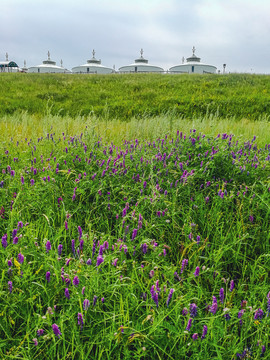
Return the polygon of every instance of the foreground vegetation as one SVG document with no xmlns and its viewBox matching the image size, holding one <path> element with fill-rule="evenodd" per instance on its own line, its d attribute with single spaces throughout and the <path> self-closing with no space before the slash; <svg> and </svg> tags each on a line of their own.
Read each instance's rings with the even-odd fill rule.
<svg viewBox="0 0 270 360">
<path fill-rule="evenodd" d="M 258 359 L 269 357 L 270 293 L 269 279 L 270 267 L 269 253 L 270 193 L 270 138 L 268 112 L 263 112 L 254 120 L 208 113 L 187 117 L 176 115 L 174 107 L 157 116 L 112 118 L 108 115 L 54 115 L 55 103 L 43 113 L 47 99 L 35 113 L 17 111 L 10 115 L 1 106 L 0 129 L 0 154 L 1 168 L 0 191 L 0 358 L 9 359 Z M 211 81 L 211 77 L 198 77 L 200 82 Z M 65 79 L 55 75 L 52 82 Z M 22 79 L 20 74 L 12 79 Z"/>
</svg>

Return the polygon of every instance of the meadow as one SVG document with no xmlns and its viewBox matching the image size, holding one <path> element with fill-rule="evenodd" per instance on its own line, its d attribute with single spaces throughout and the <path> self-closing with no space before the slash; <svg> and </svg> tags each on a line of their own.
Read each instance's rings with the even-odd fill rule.
<svg viewBox="0 0 270 360">
<path fill-rule="evenodd" d="M 1 159 L 0 200 L 0 359 L 254 359 L 269 358 L 270 264 L 270 184 L 269 77 L 252 75 L 177 76 L 159 75 L 92 76 L 16 74 L 3 74 L 0 78 L 0 147 Z"/>
</svg>

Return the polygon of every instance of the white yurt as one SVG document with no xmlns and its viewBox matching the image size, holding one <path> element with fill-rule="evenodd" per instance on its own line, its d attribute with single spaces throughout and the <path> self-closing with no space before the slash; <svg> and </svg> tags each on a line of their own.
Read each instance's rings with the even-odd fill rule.
<svg viewBox="0 0 270 360">
<path fill-rule="evenodd" d="M 8 53 L 6 53 L 6 60 L 4 61 L 0 61 L 0 72 L 17 72 L 19 71 L 19 67 L 18 66 L 14 61 L 10 61 L 8 58 Z"/>
<path fill-rule="evenodd" d="M 129 65 L 124 66 L 119 68 L 119 72 L 122 73 L 163 73 L 164 71 L 164 69 L 158 66 L 148 64 L 148 60 L 143 57 L 143 49 L 141 49 L 140 54 L 141 54 L 140 58 L 137 59 L 136 58 L 134 63 Z"/>
<path fill-rule="evenodd" d="M 199 62 L 202 60 L 194 54 L 196 50 L 194 46 L 193 45 L 192 52 L 193 52 L 192 56 L 186 59 L 186 63 L 184 57 L 182 60 L 182 64 L 174 66 L 169 69 L 169 72 L 173 74 L 186 73 L 206 74 L 207 73 L 209 74 L 216 73 L 217 68 L 215 66 L 206 64 Z"/>
<path fill-rule="evenodd" d="M 93 50 L 92 53 L 93 57 L 89 61 L 88 59 L 86 64 L 74 67 L 72 70 L 73 73 L 78 73 L 97 74 L 110 74 L 115 72 L 113 68 L 111 68 L 101 65 L 101 60 L 97 60 L 95 57 L 95 50 Z"/>
<path fill-rule="evenodd" d="M 61 59 L 61 66 L 57 66 L 55 61 L 52 61 L 50 58 L 50 53 L 48 50 L 48 59 L 44 61 L 43 62 L 41 65 L 33 66 L 28 68 L 28 73 L 69 73 L 71 72 L 67 69 L 63 67 L 63 63 Z"/>
</svg>

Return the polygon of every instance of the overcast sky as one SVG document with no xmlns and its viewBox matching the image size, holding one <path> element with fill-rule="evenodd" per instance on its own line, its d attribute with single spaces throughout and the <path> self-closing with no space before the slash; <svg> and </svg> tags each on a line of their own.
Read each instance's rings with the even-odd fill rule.
<svg viewBox="0 0 270 360">
<path fill-rule="evenodd" d="M 150 64 L 161 66 L 166 70 L 171 66 L 181 63 L 181 59 L 192 55 L 192 46 L 196 47 L 196 55 L 200 57 L 202 62 L 213 65 L 222 71 L 222 64 L 227 63 L 227 72 L 243 72 L 270 73 L 270 0 L 64 0 L 0 0 L 0 61 L 5 60 L 5 53 L 9 53 L 9 60 L 14 60 L 21 68 L 25 59 L 28 67 L 41 64 L 47 57 L 48 49 L 52 58 L 59 66 L 61 58 L 65 67 L 69 69 L 75 66 L 83 64 L 92 57 L 92 49 L 96 50 L 96 58 L 101 59 L 103 65 L 111 67 L 115 64 L 116 70 L 121 66 L 133 63 L 135 58 L 140 56 L 140 49 L 144 48 L 144 57 L 148 59 Z"/>
</svg>

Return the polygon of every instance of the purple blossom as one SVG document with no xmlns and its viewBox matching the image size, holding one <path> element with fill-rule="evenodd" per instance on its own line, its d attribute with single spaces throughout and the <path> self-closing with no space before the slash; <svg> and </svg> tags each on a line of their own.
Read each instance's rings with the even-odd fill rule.
<svg viewBox="0 0 270 360">
<path fill-rule="evenodd" d="M 78 276 L 75 276 L 73 280 L 73 284 L 76 288 L 79 284 L 79 280 Z"/>
<path fill-rule="evenodd" d="M 82 291 L 82 295 L 84 295 L 85 291 L 85 286 L 83 286 Z"/>
<path fill-rule="evenodd" d="M 198 246 L 200 242 L 200 237 L 201 236 L 197 235 L 196 239 Z"/>
<path fill-rule="evenodd" d="M 188 264 L 188 259 L 183 259 L 182 264 L 181 270 L 180 273 L 182 274 L 184 270 Z"/>
<path fill-rule="evenodd" d="M 142 249 L 143 254 L 146 254 L 148 246 L 147 243 L 143 243 L 141 247 Z"/>
<path fill-rule="evenodd" d="M 197 305 L 195 303 L 191 303 L 193 304 L 190 304 L 190 316 L 194 318 L 197 314 Z"/>
<path fill-rule="evenodd" d="M 7 234 L 4 234 L 2 237 L 2 244 L 3 248 L 6 248 L 8 244 L 7 241 Z"/>
<path fill-rule="evenodd" d="M 191 317 L 188 321 L 186 329 L 187 331 L 191 331 L 190 330 L 192 323 L 192 319 Z"/>
<path fill-rule="evenodd" d="M 185 307 L 182 311 L 182 315 L 185 316 L 188 314 L 188 309 Z"/>
<path fill-rule="evenodd" d="M 139 231 L 137 229 L 133 229 L 132 236 L 132 240 L 134 240 L 137 235 L 137 231 Z"/>
<path fill-rule="evenodd" d="M 42 329 L 38 329 L 37 331 L 37 335 L 40 336 L 42 336 L 44 334 L 44 330 Z"/>
<path fill-rule="evenodd" d="M 97 257 L 97 261 L 96 266 L 98 267 L 102 262 L 103 264 L 104 260 L 102 256 L 103 255 L 98 255 Z"/>
<path fill-rule="evenodd" d="M 117 265 L 118 258 L 117 258 L 113 260 L 112 265 L 116 267 Z"/>
<path fill-rule="evenodd" d="M 217 311 L 218 307 L 217 300 L 215 296 L 213 296 L 213 300 L 212 305 L 210 308 L 210 312 L 215 315 Z"/>
<path fill-rule="evenodd" d="M 192 336 L 193 341 L 196 341 L 198 338 L 198 333 L 194 333 Z"/>
<path fill-rule="evenodd" d="M 208 329 L 206 325 L 203 326 L 203 330 L 202 334 L 201 339 L 205 339 L 205 338 L 207 334 Z"/>
<path fill-rule="evenodd" d="M 91 302 L 87 299 L 86 298 L 83 302 L 83 307 L 84 311 L 87 311 L 89 307 L 90 303 Z"/>
<path fill-rule="evenodd" d="M 200 268 L 198 265 L 195 270 L 194 275 L 196 277 L 198 277 L 200 272 Z"/>
<path fill-rule="evenodd" d="M 82 238 L 82 230 L 80 226 L 78 226 L 79 240 Z"/>
<path fill-rule="evenodd" d="M 58 255 L 61 256 L 63 248 L 63 246 L 64 245 L 60 244 L 58 246 Z"/>
<path fill-rule="evenodd" d="M 255 311 L 254 318 L 254 320 L 261 320 L 264 314 L 262 309 L 259 308 L 259 309 Z"/>
<path fill-rule="evenodd" d="M 234 288 L 235 284 L 234 285 L 234 280 L 231 280 L 230 285 L 229 291 L 232 292 Z"/>
<path fill-rule="evenodd" d="M 50 274 L 51 276 L 50 271 L 49 271 L 47 272 L 46 273 L 46 281 L 49 282 L 50 282 Z"/>
<path fill-rule="evenodd" d="M 69 222 L 65 221 L 65 229 L 68 230 L 68 223 Z"/>
<path fill-rule="evenodd" d="M 219 293 L 220 301 L 223 305 L 224 299 L 224 288 L 221 288 Z"/>
<path fill-rule="evenodd" d="M 35 181 L 33 180 L 35 179 L 31 179 L 30 182 L 31 186 L 33 186 Z"/>
<path fill-rule="evenodd" d="M 151 294 L 151 296 L 157 307 L 157 309 L 159 304 L 158 301 L 158 292 L 155 291 L 155 286 L 154 284 L 151 288 L 150 292 Z"/>
<path fill-rule="evenodd" d="M 75 251 L 75 240 L 73 239 L 72 238 L 71 243 L 72 251 L 75 257 L 76 252 Z"/>
<path fill-rule="evenodd" d="M 93 307 L 95 307 L 98 297 L 95 295 L 94 294 L 93 301 Z"/>
<path fill-rule="evenodd" d="M 59 325 L 53 324 L 52 327 L 52 329 L 54 333 L 57 337 L 60 337 L 62 335 L 58 326 Z"/>
<path fill-rule="evenodd" d="M 8 281 L 8 284 L 9 292 L 12 293 L 12 287 L 13 289 L 12 282 L 13 281 Z"/>
<path fill-rule="evenodd" d="M 17 227 L 19 228 L 23 228 L 23 222 L 21 221 L 19 221 Z"/>
<path fill-rule="evenodd" d="M 78 325 L 80 326 L 81 330 L 82 330 L 84 322 L 83 321 L 83 317 L 82 313 L 78 313 Z"/>
<path fill-rule="evenodd" d="M 68 299 L 70 299 L 70 295 L 69 290 L 68 288 L 65 288 L 64 294 L 65 292 L 65 297 Z"/>
<path fill-rule="evenodd" d="M 48 253 L 51 249 L 51 242 L 49 241 L 47 241 L 45 246 L 46 248 L 46 252 Z"/>
<path fill-rule="evenodd" d="M 167 307 L 168 307 L 170 302 L 172 298 L 172 296 L 175 290 L 172 288 L 171 288 L 169 292 L 169 293 L 166 303 Z"/>
<path fill-rule="evenodd" d="M 24 255 L 20 253 L 18 255 L 18 262 L 21 264 L 23 264 L 24 260 Z"/>
<path fill-rule="evenodd" d="M 92 264 L 92 260 L 89 258 L 86 262 L 87 265 L 91 265 Z"/>
</svg>

